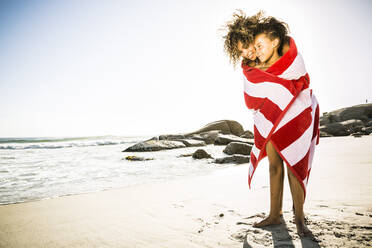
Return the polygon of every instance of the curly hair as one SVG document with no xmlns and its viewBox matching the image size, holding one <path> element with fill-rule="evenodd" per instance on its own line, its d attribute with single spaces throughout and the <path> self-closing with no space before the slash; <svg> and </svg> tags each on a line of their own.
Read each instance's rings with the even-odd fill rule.
<svg viewBox="0 0 372 248">
<path fill-rule="evenodd" d="M 287 23 L 279 21 L 279 20 L 273 17 L 269 16 L 262 19 L 260 23 L 257 24 L 254 32 L 254 36 L 255 36 L 262 33 L 266 34 L 270 40 L 277 38 L 279 39 L 278 53 L 281 57 L 283 54 L 282 55 L 283 46 L 284 44 L 289 42 L 289 37 L 288 35 L 289 31 L 289 27 Z"/>
<path fill-rule="evenodd" d="M 237 45 L 239 41 L 245 46 L 246 46 L 254 42 L 254 36 L 257 24 L 262 20 L 263 16 L 263 11 L 258 12 L 255 16 L 247 17 L 246 15 L 242 10 L 238 9 L 234 14 L 233 12 L 233 17 L 231 21 L 226 22 L 223 28 L 224 32 L 226 29 L 227 33 L 222 37 L 224 40 L 224 51 L 228 56 L 230 60 L 234 67 L 237 65 L 240 59 L 240 52 Z M 243 58 L 243 63 L 247 64 L 250 60 Z"/>
</svg>

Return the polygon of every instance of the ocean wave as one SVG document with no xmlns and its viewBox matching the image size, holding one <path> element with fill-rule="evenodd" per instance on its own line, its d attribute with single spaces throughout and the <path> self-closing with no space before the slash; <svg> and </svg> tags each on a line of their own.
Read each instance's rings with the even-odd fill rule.
<svg viewBox="0 0 372 248">
<path fill-rule="evenodd" d="M 88 136 L 86 137 L 30 137 L 10 138 L 0 138 L 0 144 L 9 143 L 37 143 L 56 142 L 66 142 L 70 141 L 89 140 L 100 140 L 114 138 L 120 138 L 119 136 Z M 121 138 L 126 138 L 127 137 L 123 137 Z"/>
<path fill-rule="evenodd" d="M 16 150 L 27 149 L 56 149 L 72 147 L 104 146 L 109 145 L 114 145 L 136 143 L 144 140 L 149 137 L 134 136 L 130 137 L 120 136 L 96 136 L 92 137 L 53 137 L 47 138 L 43 137 L 27 138 L 0 138 L 0 149 Z"/>
<path fill-rule="evenodd" d="M 61 143 L 57 144 L 44 143 L 38 144 L 20 144 L 4 145 L 0 145 L 0 149 L 18 150 L 23 149 L 57 149 L 61 148 L 78 147 L 100 146 L 112 145 L 125 144 L 132 143 L 134 142 L 122 141 L 97 141 L 93 142 L 77 142 L 62 144 Z"/>
</svg>

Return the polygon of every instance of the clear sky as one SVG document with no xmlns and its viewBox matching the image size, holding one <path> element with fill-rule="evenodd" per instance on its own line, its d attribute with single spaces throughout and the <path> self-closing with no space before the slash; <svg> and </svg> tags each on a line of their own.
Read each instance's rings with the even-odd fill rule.
<svg viewBox="0 0 372 248">
<path fill-rule="evenodd" d="M 237 120 L 247 129 L 252 130 L 253 124 L 251 113 L 244 104 L 242 74 L 240 66 L 234 70 L 223 50 L 222 34 L 218 29 L 229 20 L 236 9 L 242 9 L 249 15 L 255 14 L 259 9 L 288 23 L 293 37 L 304 60 L 311 79 L 311 86 L 319 101 L 321 113 L 339 108 L 372 101 L 371 71 L 372 17 L 372 1 L 297 1 L 179 0 L 85 1 L 81 0 L 49 1 L 2 1 L 0 3 L 0 137 L 124 135 L 153 135 L 193 131 L 210 122 L 223 119 Z"/>
</svg>

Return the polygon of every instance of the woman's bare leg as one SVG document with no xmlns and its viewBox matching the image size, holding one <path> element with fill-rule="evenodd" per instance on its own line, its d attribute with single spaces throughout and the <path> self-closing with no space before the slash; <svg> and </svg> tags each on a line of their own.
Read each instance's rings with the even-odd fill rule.
<svg viewBox="0 0 372 248">
<path fill-rule="evenodd" d="M 304 220 L 303 203 L 304 205 L 304 192 L 298 180 L 294 175 L 290 169 L 288 169 L 288 178 L 290 186 L 293 201 L 294 205 L 295 223 L 296 223 L 297 231 L 300 236 L 304 236 L 312 232 L 310 232 L 310 231 L 307 227 Z"/>
<path fill-rule="evenodd" d="M 266 146 L 266 151 L 268 156 L 269 162 L 270 184 L 270 212 L 268 217 L 258 223 L 254 223 L 253 227 L 262 227 L 270 225 L 281 224 L 280 215 L 282 204 L 283 190 L 284 172 L 283 161 L 271 143 L 271 141 L 269 141 Z"/>
</svg>

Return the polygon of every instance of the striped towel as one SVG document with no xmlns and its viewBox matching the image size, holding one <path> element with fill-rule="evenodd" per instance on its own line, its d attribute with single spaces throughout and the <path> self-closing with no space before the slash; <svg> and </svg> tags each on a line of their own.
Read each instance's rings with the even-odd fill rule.
<svg viewBox="0 0 372 248">
<path fill-rule="evenodd" d="M 265 147 L 268 141 L 270 140 L 287 166 L 298 179 L 304 191 L 304 195 L 306 198 L 306 188 L 312 163 L 315 147 L 319 142 L 319 106 L 316 98 L 309 86 L 309 76 L 306 70 L 302 56 L 298 53 L 294 40 L 290 38 L 289 50 L 281 58 L 265 71 L 242 64 L 244 79 L 244 96 L 246 105 L 248 109 L 253 110 L 254 126 L 254 143 L 251 153 L 248 180 L 249 187 L 251 187 L 251 181 L 254 173 L 260 161 L 267 156 Z"/>
</svg>

